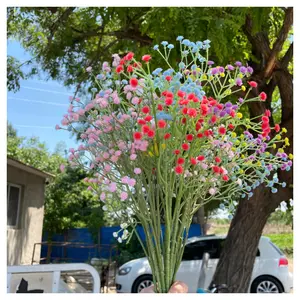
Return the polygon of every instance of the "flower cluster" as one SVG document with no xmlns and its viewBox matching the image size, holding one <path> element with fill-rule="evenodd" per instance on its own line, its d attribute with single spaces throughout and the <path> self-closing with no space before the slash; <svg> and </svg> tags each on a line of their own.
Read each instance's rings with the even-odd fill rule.
<svg viewBox="0 0 300 300">
<path fill-rule="evenodd" d="M 168 59 L 175 46 L 165 41 L 153 47 L 165 60 L 167 69 L 157 68 L 151 72 L 152 57 L 148 54 L 142 56 L 141 61 L 136 59 L 134 53 L 130 52 L 122 58 L 115 54 L 111 67 L 107 62 L 103 63 L 102 72 L 95 76 L 90 67 L 86 70 L 91 74 L 95 86 L 92 100 L 85 102 L 77 98 L 71 98 L 68 112 L 61 121 L 64 128 L 75 133 L 82 141 L 77 150 L 71 149 L 69 159 L 72 166 L 80 165 L 88 169 L 93 176 L 86 179 L 91 189 L 98 193 L 101 201 L 105 202 L 105 209 L 114 210 L 120 221 L 129 224 L 141 223 L 147 233 L 156 229 L 160 222 L 159 216 L 163 210 L 163 217 L 166 227 L 175 225 L 175 238 L 179 238 L 190 225 L 192 216 L 199 207 L 212 200 L 223 200 L 222 207 L 231 209 L 239 198 L 251 198 L 254 189 L 263 183 L 277 193 L 278 186 L 286 187 L 286 183 L 278 181 L 277 177 L 270 177 L 279 169 L 289 171 L 292 165 L 292 154 L 286 154 L 283 149 L 290 144 L 284 136 L 286 129 L 277 125 L 271 128 L 269 111 L 252 119 L 244 117 L 240 110 L 241 106 L 253 101 L 266 101 L 267 95 L 263 92 L 257 96 L 249 97 L 251 90 L 257 88 L 257 82 L 247 80 L 254 70 L 238 61 L 234 65 L 214 66 L 214 62 L 208 60 L 209 40 L 195 43 L 178 36 L 181 60 L 177 66 L 172 67 Z M 127 228 L 120 238 L 117 232 L 113 235 L 120 241 L 128 236 Z M 177 245 L 170 242 L 169 246 L 176 252 Z M 128 220 L 128 213 L 121 213 L 128 209 L 132 212 Z M 152 241 L 148 235 L 147 241 L 150 248 Z M 154 243 L 159 244 L 159 236 Z M 151 263 L 151 254 L 147 254 Z"/>
</svg>

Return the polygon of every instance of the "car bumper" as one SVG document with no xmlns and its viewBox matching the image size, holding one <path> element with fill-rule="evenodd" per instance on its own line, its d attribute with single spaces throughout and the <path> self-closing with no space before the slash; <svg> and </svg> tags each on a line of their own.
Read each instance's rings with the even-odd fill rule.
<svg viewBox="0 0 300 300">
<path fill-rule="evenodd" d="M 288 278 L 286 281 L 286 284 L 284 285 L 284 289 L 286 293 L 290 293 L 293 288 L 293 274 L 290 272 L 289 271 Z"/>
<path fill-rule="evenodd" d="M 132 283 L 132 281 L 129 276 L 118 276 L 117 274 L 116 279 L 116 292 L 119 293 L 131 293 Z"/>
</svg>

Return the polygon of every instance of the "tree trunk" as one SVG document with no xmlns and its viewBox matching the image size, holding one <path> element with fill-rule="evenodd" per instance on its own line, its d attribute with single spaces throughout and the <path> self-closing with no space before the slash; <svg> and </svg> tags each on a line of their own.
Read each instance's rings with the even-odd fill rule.
<svg viewBox="0 0 300 300">
<path fill-rule="evenodd" d="M 253 196 L 249 200 L 245 199 L 240 200 L 236 213 L 231 223 L 227 237 L 220 258 L 218 265 L 211 284 L 227 284 L 230 292 L 241 293 L 246 293 L 248 291 L 259 242 L 264 227 L 270 215 L 279 205 L 282 201 L 286 201 L 294 196 L 292 188 L 293 180 L 293 171 L 288 172 L 279 170 L 278 173 L 279 182 L 287 182 L 287 188 L 276 187 L 279 191 L 275 194 L 271 194 L 270 189 L 262 186 L 256 189 Z M 293 53 L 293 44 L 289 49 L 281 61 L 277 61 L 276 57 L 281 49 L 282 45 L 286 38 L 292 23 L 293 9 L 287 8 L 284 23 L 274 47 L 270 50 L 268 39 L 263 36 L 263 33 L 257 33 L 256 36 L 252 36 L 251 17 L 247 15 L 244 31 L 258 59 L 264 58 L 267 63 L 255 68 L 253 79 L 259 82 L 259 86 L 263 88 L 268 96 L 268 100 L 264 103 L 250 103 L 249 108 L 251 117 L 261 115 L 265 109 L 270 109 L 272 94 L 276 86 L 278 86 L 282 102 L 281 127 L 285 127 L 288 131 L 287 136 L 290 141 L 290 146 L 285 149 L 287 153 L 293 153 L 293 78 L 287 69 L 288 64 L 292 57 Z"/>
</svg>

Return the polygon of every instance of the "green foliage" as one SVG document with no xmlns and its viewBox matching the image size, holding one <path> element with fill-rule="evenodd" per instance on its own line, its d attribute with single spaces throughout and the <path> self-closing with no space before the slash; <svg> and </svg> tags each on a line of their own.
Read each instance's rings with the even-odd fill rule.
<svg viewBox="0 0 300 300">
<path fill-rule="evenodd" d="M 286 255 L 290 255 L 293 254 L 293 233 L 288 233 L 290 234 L 273 234 L 265 235 L 270 238 L 273 243 L 280 248 L 280 250 L 284 252 Z"/>
<path fill-rule="evenodd" d="M 87 190 L 87 186 L 82 180 L 88 175 L 82 170 L 78 169 L 74 169 L 67 167 L 64 173 L 62 173 L 56 176 L 55 180 L 50 183 L 46 190 L 45 213 L 44 230 L 45 230 L 51 233 L 60 233 L 67 229 L 87 227 L 92 231 L 95 239 L 97 238 L 97 234 L 99 227 L 103 226 L 103 212 L 99 200 L 93 193 Z"/>
<path fill-rule="evenodd" d="M 246 15 L 250 14 L 253 20 L 253 34 L 262 29 L 270 35 L 271 40 L 275 37 L 284 15 L 281 8 L 219 7 L 94 7 L 25 8 L 9 8 L 7 21 L 8 27 L 8 39 L 18 39 L 24 48 L 35 58 L 27 63 L 32 69 L 27 76 L 37 72 L 37 65 L 53 79 L 60 80 L 67 86 L 80 83 L 82 92 L 88 77 L 84 70 L 87 66 L 91 65 L 96 73 L 100 71 L 102 61 L 111 61 L 111 54 L 116 53 L 122 55 L 130 50 L 136 53 L 137 58 L 151 46 L 164 40 L 174 41 L 179 34 L 191 40 L 201 40 L 210 39 L 213 45 L 211 59 L 223 64 L 229 61 L 253 59 L 248 41 L 242 30 Z M 18 78 L 23 76 L 16 67 L 17 63 L 12 61 L 11 74 L 8 81 L 9 90 L 18 90 Z M 157 63 L 152 67 L 164 66 L 163 62 L 156 52 L 152 51 L 153 60 Z M 179 50 L 178 44 L 170 56 L 170 63 L 173 64 L 178 56 Z"/>
<path fill-rule="evenodd" d="M 283 212 L 280 210 L 278 210 L 272 213 L 269 218 L 268 221 L 268 223 L 273 224 L 279 224 L 292 225 L 293 223 L 293 215 L 291 209 L 291 208 L 286 211 L 287 212 Z"/>
<path fill-rule="evenodd" d="M 132 237 L 128 243 L 122 242 L 124 243 L 116 243 L 119 254 L 116 258 L 116 263 L 117 261 L 118 266 L 120 266 L 131 260 L 139 258 L 145 257 L 142 247 L 140 244 L 138 239 L 134 233 Z"/>
</svg>

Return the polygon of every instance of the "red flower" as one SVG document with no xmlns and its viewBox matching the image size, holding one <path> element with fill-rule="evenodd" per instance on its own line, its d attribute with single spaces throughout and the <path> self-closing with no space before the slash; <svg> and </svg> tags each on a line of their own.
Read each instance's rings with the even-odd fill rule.
<svg viewBox="0 0 300 300">
<path fill-rule="evenodd" d="M 192 165 L 196 165 L 197 164 L 197 160 L 196 159 L 192 157 L 191 159 L 190 157 L 190 162 Z"/>
<path fill-rule="evenodd" d="M 192 134 L 187 134 L 186 136 L 186 140 L 189 141 L 193 141 L 194 138 Z"/>
<path fill-rule="evenodd" d="M 121 73 L 124 69 L 122 65 L 118 65 L 116 68 L 116 72 L 119 73 Z"/>
<path fill-rule="evenodd" d="M 259 97 L 261 101 L 265 101 L 267 98 L 267 96 L 265 92 L 261 92 L 259 95 Z"/>
<path fill-rule="evenodd" d="M 211 118 L 211 122 L 214 123 L 217 121 L 217 116 L 215 115 L 214 114 Z"/>
<path fill-rule="evenodd" d="M 201 123 L 199 121 L 197 122 L 195 127 L 196 131 L 199 131 L 201 128 Z"/>
<path fill-rule="evenodd" d="M 201 155 L 197 157 L 198 162 L 199 161 L 202 161 L 206 158 L 202 155 Z"/>
<path fill-rule="evenodd" d="M 267 116 L 263 116 L 262 119 L 263 123 L 267 123 L 268 125 L 269 122 L 269 118 Z"/>
<path fill-rule="evenodd" d="M 212 168 L 214 173 L 219 173 L 220 172 L 220 168 L 217 166 L 213 166 Z"/>
<path fill-rule="evenodd" d="M 168 97 L 173 98 L 174 96 L 172 92 L 168 91 L 166 93 L 166 97 Z"/>
<path fill-rule="evenodd" d="M 150 131 L 150 127 L 147 125 L 143 125 L 142 128 L 142 132 L 146 134 L 147 133 Z"/>
<path fill-rule="evenodd" d="M 223 105 L 222 104 L 217 104 L 216 108 L 217 107 L 220 111 L 223 107 Z"/>
<path fill-rule="evenodd" d="M 183 123 L 181 124 L 186 124 L 186 118 L 182 118 L 181 122 Z"/>
<path fill-rule="evenodd" d="M 197 115 L 197 110 L 194 108 L 189 108 L 187 112 L 187 114 L 191 117 L 196 117 Z"/>
<path fill-rule="evenodd" d="M 226 175 L 223 175 L 222 178 L 224 181 L 228 181 L 229 179 L 230 178 Z"/>
<path fill-rule="evenodd" d="M 166 140 L 170 138 L 171 136 L 171 134 L 170 133 L 166 133 L 164 136 L 165 141 Z"/>
<path fill-rule="evenodd" d="M 225 135 L 226 134 L 226 130 L 225 127 L 220 127 L 218 131 L 220 133 L 218 134 Z"/>
<path fill-rule="evenodd" d="M 221 162 L 221 158 L 217 157 L 215 157 L 215 161 L 216 163 L 220 163 Z"/>
<path fill-rule="evenodd" d="M 232 130 L 236 127 L 232 124 L 229 124 L 228 127 L 231 131 Z"/>
<path fill-rule="evenodd" d="M 264 131 L 265 130 L 268 128 L 269 128 L 269 124 L 267 123 L 262 123 L 261 127 Z"/>
<path fill-rule="evenodd" d="M 167 124 L 164 120 L 159 120 L 157 123 L 159 128 L 165 128 Z"/>
<path fill-rule="evenodd" d="M 146 122 L 150 122 L 152 120 L 152 116 L 149 115 L 144 118 L 144 119 Z"/>
<path fill-rule="evenodd" d="M 266 110 L 264 115 L 268 117 L 272 116 L 271 115 L 271 114 L 270 110 Z"/>
<path fill-rule="evenodd" d="M 189 150 L 189 144 L 185 143 L 183 144 L 182 145 L 182 149 L 186 151 Z"/>
<path fill-rule="evenodd" d="M 119 63 L 120 65 L 124 65 L 125 63 L 125 58 L 124 58 L 122 59 L 121 59 Z"/>
<path fill-rule="evenodd" d="M 221 166 L 219 170 L 220 174 L 223 174 L 224 172 L 223 168 Z"/>
<path fill-rule="evenodd" d="M 151 111 L 150 110 L 149 106 L 145 106 L 142 108 L 142 112 L 145 114 L 147 114 Z"/>
<path fill-rule="evenodd" d="M 135 78 L 131 78 L 130 81 L 130 85 L 134 88 L 136 88 L 138 84 L 138 80 Z"/>
<path fill-rule="evenodd" d="M 158 104 L 157 107 L 158 110 L 161 111 L 163 110 L 163 108 L 162 104 Z"/>
<path fill-rule="evenodd" d="M 143 61 L 148 62 L 151 60 L 151 56 L 149 55 L 144 55 L 142 58 Z"/>
<path fill-rule="evenodd" d="M 173 80 L 172 79 L 172 77 L 168 75 L 167 77 L 166 75 L 166 80 L 169 81 Z"/>
<path fill-rule="evenodd" d="M 191 93 L 187 96 L 188 100 L 193 100 L 195 96 L 193 93 Z"/>
<path fill-rule="evenodd" d="M 269 134 L 267 132 L 263 132 L 262 135 L 264 137 L 265 137 Z"/>
<path fill-rule="evenodd" d="M 139 125 L 143 125 L 147 123 L 146 122 L 144 119 L 138 119 L 138 121 L 137 121 Z"/>
<path fill-rule="evenodd" d="M 132 60 L 133 56 L 134 58 L 134 53 L 133 52 L 129 52 L 125 57 L 125 60 L 129 60 L 128 61 Z"/>
<path fill-rule="evenodd" d="M 161 95 L 166 97 L 166 96 L 168 92 L 169 91 L 164 91 L 161 93 L 163 94 Z"/>
<path fill-rule="evenodd" d="M 128 64 L 127 71 L 129 73 L 133 72 L 133 66 L 129 65 Z"/>
<path fill-rule="evenodd" d="M 236 111 L 232 110 L 231 109 L 230 116 L 234 118 L 235 116 L 235 112 Z"/>
<path fill-rule="evenodd" d="M 211 106 L 215 106 L 217 103 L 217 101 L 213 99 L 214 100 L 209 101 L 209 103 Z"/>
<path fill-rule="evenodd" d="M 180 165 L 179 165 L 174 168 L 176 169 L 174 169 L 176 174 L 182 174 L 184 171 L 183 167 Z"/>
<path fill-rule="evenodd" d="M 165 100 L 165 104 L 168 106 L 172 105 L 173 101 L 173 99 L 171 98 L 166 98 Z"/>
<path fill-rule="evenodd" d="M 257 83 L 255 81 L 251 81 L 247 83 L 252 87 L 255 88 L 257 87 Z"/>
<path fill-rule="evenodd" d="M 185 160 L 185 159 L 181 157 L 177 159 L 177 163 L 178 165 L 183 164 L 184 164 Z"/>
<path fill-rule="evenodd" d="M 133 134 L 133 138 L 136 140 L 140 140 L 142 137 L 142 133 L 138 132 L 136 132 Z"/>
<path fill-rule="evenodd" d="M 209 130 L 205 130 L 204 132 L 204 136 L 209 137 L 210 133 Z"/>
<path fill-rule="evenodd" d="M 279 132 L 280 130 L 280 125 L 279 124 L 275 124 L 275 127 L 274 128 L 276 132 Z"/>
<path fill-rule="evenodd" d="M 182 110 L 182 114 L 186 115 L 188 111 L 188 108 L 186 107 L 185 106 Z"/>
<path fill-rule="evenodd" d="M 195 103 L 196 103 L 200 102 L 199 98 L 198 98 L 195 96 L 192 101 Z"/>
<path fill-rule="evenodd" d="M 176 149 L 175 151 L 174 149 L 174 154 L 177 155 L 181 154 L 180 153 L 180 150 Z"/>
<path fill-rule="evenodd" d="M 199 138 L 203 138 L 204 134 L 203 136 L 203 133 L 198 133 L 197 136 Z"/>
<path fill-rule="evenodd" d="M 155 136 L 155 132 L 153 130 L 149 130 L 147 134 L 149 138 L 153 138 Z"/>
<path fill-rule="evenodd" d="M 177 95 L 182 98 L 185 96 L 185 92 L 184 92 L 180 90 L 178 90 Z"/>
</svg>

